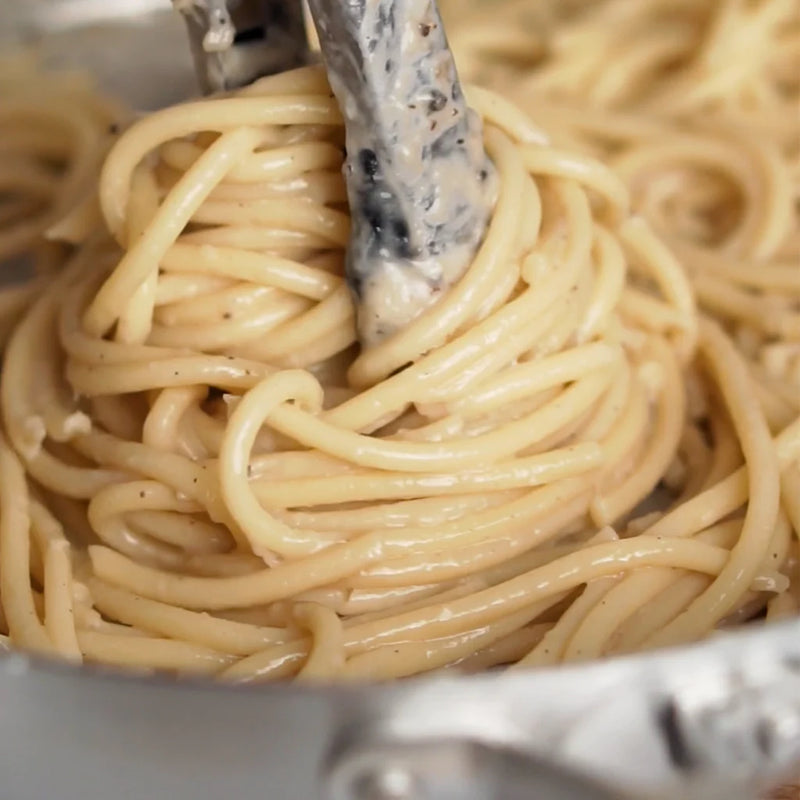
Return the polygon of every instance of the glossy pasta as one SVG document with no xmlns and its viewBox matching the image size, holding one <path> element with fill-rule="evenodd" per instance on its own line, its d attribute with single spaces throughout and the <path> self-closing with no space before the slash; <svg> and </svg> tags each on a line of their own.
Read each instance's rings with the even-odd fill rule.
<svg viewBox="0 0 800 800">
<path fill-rule="evenodd" d="M 353 309 L 342 271 L 349 221 L 341 175 L 343 127 L 323 73 L 312 68 L 265 79 L 236 95 L 166 109 L 134 122 L 114 144 L 99 174 L 99 217 L 68 215 L 52 234 L 71 245 L 53 278 L 29 290 L 29 304 L 7 340 L 0 389 L 0 625 L 13 646 L 127 668 L 206 674 L 237 681 L 386 679 L 442 670 L 470 672 L 500 666 L 528 668 L 689 641 L 755 616 L 795 613 L 800 436 L 791 354 L 770 374 L 761 355 L 792 343 L 791 269 L 796 237 L 790 143 L 732 131 L 711 119 L 694 130 L 684 112 L 607 111 L 577 115 L 556 91 L 528 86 L 518 99 L 531 113 L 486 89 L 470 88 L 468 99 L 484 120 L 486 147 L 499 172 L 499 195 L 485 240 L 461 282 L 399 334 L 362 353 L 356 346 Z M 548 75 L 548 65 L 520 64 L 490 26 L 468 43 L 455 26 L 453 39 L 466 71 L 503 85 L 508 69 Z M 715 307 L 697 281 L 709 274 L 758 303 L 789 297 L 778 332 L 756 312 L 744 318 Z M 740 212 L 721 235 L 703 204 L 722 209 L 734 185 Z M 559 31 L 593 24 L 579 4 L 563 4 Z M 577 56 L 566 55 L 551 71 L 578 69 Z M 738 143 L 721 152 L 712 138 Z M 563 76 L 584 97 L 593 91 Z"/>
<path fill-rule="evenodd" d="M 468 14 L 445 1 L 450 32 L 462 72 L 471 79 L 503 89 L 563 146 L 601 159 L 623 179 L 630 190 L 634 209 L 646 216 L 689 274 L 701 308 L 722 321 L 747 357 L 773 430 L 779 430 L 800 412 L 800 275 L 800 26 L 796 0 L 696 2 L 692 0 L 665 0 L 558 3 L 503 0 L 498 3 L 472 2 Z"/>
</svg>

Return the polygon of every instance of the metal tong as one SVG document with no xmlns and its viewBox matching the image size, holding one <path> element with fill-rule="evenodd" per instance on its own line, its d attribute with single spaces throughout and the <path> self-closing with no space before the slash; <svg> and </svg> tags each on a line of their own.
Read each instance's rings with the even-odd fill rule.
<svg viewBox="0 0 800 800">
<path fill-rule="evenodd" d="M 231 90 L 244 86 L 263 76 L 299 67 L 309 62 L 310 55 L 301 0 L 172 0 L 174 6 L 183 16 L 187 26 L 190 44 L 201 89 L 207 93 Z"/>
<path fill-rule="evenodd" d="M 308 5 L 316 28 L 329 80 L 345 118 L 347 155 L 345 173 L 352 220 L 352 230 L 345 271 L 357 305 L 361 344 L 371 346 L 403 329 L 463 275 L 485 233 L 493 199 L 494 169 L 483 148 L 481 120 L 467 105 L 435 0 L 309 0 Z M 186 19 L 201 85 L 208 92 L 242 86 L 262 76 L 312 61 L 301 0 L 172 0 Z"/>
</svg>

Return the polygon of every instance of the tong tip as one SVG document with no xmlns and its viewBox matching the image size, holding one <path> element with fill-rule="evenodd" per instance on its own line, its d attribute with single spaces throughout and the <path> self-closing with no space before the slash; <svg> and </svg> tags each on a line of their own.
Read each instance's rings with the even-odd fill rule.
<svg viewBox="0 0 800 800">
<path fill-rule="evenodd" d="M 186 23 L 197 74 L 203 91 L 210 93 L 238 88 L 266 75 L 301 66 L 311 60 L 302 3 L 282 0 L 172 0 L 173 8 L 182 14 Z"/>
</svg>

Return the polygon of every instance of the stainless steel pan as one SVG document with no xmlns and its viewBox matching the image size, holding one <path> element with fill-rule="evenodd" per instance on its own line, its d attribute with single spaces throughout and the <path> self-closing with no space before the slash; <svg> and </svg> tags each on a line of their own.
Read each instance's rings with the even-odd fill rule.
<svg viewBox="0 0 800 800">
<path fill-rule="evenodd" d="M 718 637 L 692 648 L 555 670 L 441 680 L 423 679 L 381 686 L 313 689 L 282 685 L 247 689 L 186 681 L 147 680 L 48 663 L 17 653 L 0 654 L 0 800 L 218 800 L 578 800 L 667 798 L 745 800 L 800 768 L 800 621 Z M 141 108 L 153 107 L 188 96 L 194 89 L 193 69 L 182 26 L 165 8 L 167 0 L 0 0 L 0 45 L 24 39 L 40 41 L 53 64 L 86 65 L 110 89 Z"/>
<path fill-rule="evenodd" d="M 725 637 L 711 643 L 672 652 L 547 671 L 443 680 L 422 679 L 381 686 L 313 689 L 284 685 L 251 688 L 128 678 L 93 669 L 79 670 L 10 653 L 0 658 L 0 796 L 7 800 L 112 800 L 218 800 L 535 800 L 594 800 L 676 798 L 703 800 L 754 798 L 758 789 L 785 777 L 800 761 L 800 624 L 792 624 Z"/>
</svg>

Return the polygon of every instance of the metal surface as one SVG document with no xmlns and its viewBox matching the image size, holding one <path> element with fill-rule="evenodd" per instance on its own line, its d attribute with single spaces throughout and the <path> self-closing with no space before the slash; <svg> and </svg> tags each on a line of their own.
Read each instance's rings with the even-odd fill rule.
<svg viewBox="0 0 800 800">
<path fill-rule="evenodd" d="M 417 680 L 384 686 L 314 689 L 285 685 L 245 688 L 117 677 L 93 670 L 43 664 L 19 654 L 0 656 L 0 764 L 4 800 L 124 798 L 159 800 L 215 800 L 227 796 L 251 800 L 403 800 L 403 790 L 416 800 L 515 800 L 539 796 L 552 800 L 604 800 L 608 798 L 682 798 L 686 800 L 748 800 L 762 784 L 782 778 L 800 758 L 800 625 L 794 624 L 735 635 L 685 650 L 527 674 L 517 673 L 458 680 Z"/>
<path fill-rule="evenodd" d="M 179 16 L 171 11 L 168 0 L 0 0 L 0 47 L 6 48 L 22 44 L 36 47 L 47 65 L 55 69 L 67 67 L 88 69 L 104 91 L 124 98 L 133 106 L 140 109 L 151 109 L 177 102 L 199 93 L 192 57 L 186 39 L 186 30 Z"/>
<path fill-rule="evenodd" d="M 311 58 L 306 35 L 302 0 L 172 0 L 173 6 L 183 15 L 188 29 L 190 42 L 201 87 L 206 92 L 228 90 L 246 85 L 263 76 L 298 67 L 309 62 Z"/>
<path fill-rule="evenodd" d="M 0 655 L 0 796 L 4 800 L 106 800 L 217 800 L 228 796 L 240 800 L 517 800 L 590 800 L 617 799 L 750 800 L 760 786 L 778 781 L 800 765 L 800 621 L 718 637 L 691 648 L 534 673 L 517 672 L 463 679 L 409 681 L 385 686 L 314 689 L 291 686 L 238 688 L 199 683 L 138 679 L 41 662 L 18 653 Z M 154 54 L 133 71 L 128 64 L 147 38 L 184 41 L 184 27 L 170 16 L 138 17 L 136 24 L 95 17 L 90 28 L 62 29 L 75 24 L 78 1 L 62 0 L 60 11 L 37 21 L 33 12 L 44 5 L 0 0 L 0 29 L 8 38 L 12 11 L 15 31 L 45 31 L 62 18 L 44 49 L 53 57 L 90 66 L 105 63 L 115 67 L 103 80 L 140 104 L 155 105 L 178 97 L 193 69 L 185 47 Z M 131 10 L 124 2 L 100 4 L 102 13 Z M 172 67 L 158 79 L 149 70 L 172 58 Z"/>
</svg>

